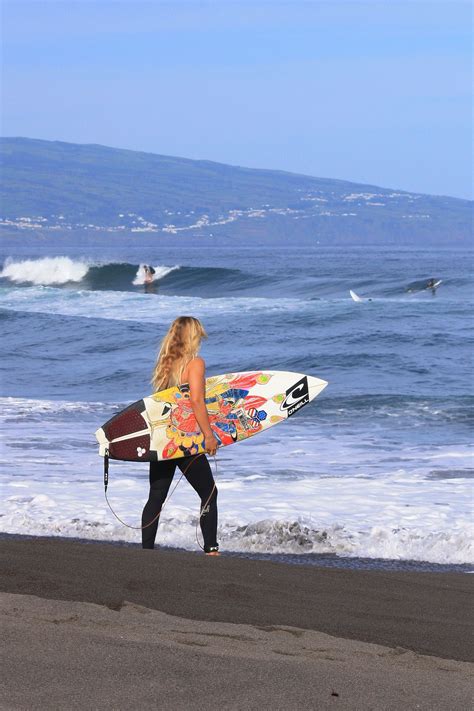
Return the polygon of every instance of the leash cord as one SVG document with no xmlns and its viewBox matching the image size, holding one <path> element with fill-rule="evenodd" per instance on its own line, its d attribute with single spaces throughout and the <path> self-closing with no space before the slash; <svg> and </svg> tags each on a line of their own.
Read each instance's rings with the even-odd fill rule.
<svg viewBox="0 0 474 711">
<path fill-rule="evenodd" d="M 164 501 L 160 510 L 154 518 L 146 524 L 141 526 L 133 526 L 128 524 L 119 517 L 112 507 L 107 496 L 108 476 L 108 465 L 107 463 L 106 475 L 104 478 L 104 493 L 107 504 L 111 512 L 120 523 L 128 528 L 135 530 L 143 530 L 155 523 L 160 516 L 165 506 L 169 501 L 183 477 L 191 466 L 199 457 L 205 455 L 202 452 L 191 460 L 178 479 L 171 492 Z M 214 480 L 214 484 L 210 495 L 205 503 L 200 510 L 200 515 L 196 524 L 196 541 L 203 551 L 204 549 L 198 538 L 198 525 L 202 516 L 207 512 L 205 510 L 208 505 L 213 495 L 216 488 L 216 484 Z M 214 461 L 216 474 L 217 476 L 217 460 L 214 454 Z"/>
<path fill-rule="evenodd" d="M 205 552 L 205 547 L 200 543 L 198 533 L 198 526 L 203 515 L 207 513 L 206 509 L 208 505 L 211 500 L 215 490 L 216 490 L 216 484 L 215 480 L 217 477 L 217 459 L 215 453 L 213 456 L 214 460 L 215 474 L 213 487 L 209 496 L 205 503 L 200 510 L 200 515 L 196 523 L 195 533 L 196 541 L 199 547 Z"/>
</svg>

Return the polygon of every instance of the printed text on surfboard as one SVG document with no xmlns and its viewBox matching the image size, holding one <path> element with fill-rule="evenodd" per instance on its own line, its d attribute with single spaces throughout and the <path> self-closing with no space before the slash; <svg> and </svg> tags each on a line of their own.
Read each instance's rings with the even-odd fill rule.
<svg viewBox="0 0 474 711">
<path fill-rule="evenodd" d="M 287 413 L 288 418 L 303 406 L 309 402 L 309 393 L 307 377 L 305 376 L 293 386 L 287 390 L 285 399 L 280 407 Z"/>
</svg>

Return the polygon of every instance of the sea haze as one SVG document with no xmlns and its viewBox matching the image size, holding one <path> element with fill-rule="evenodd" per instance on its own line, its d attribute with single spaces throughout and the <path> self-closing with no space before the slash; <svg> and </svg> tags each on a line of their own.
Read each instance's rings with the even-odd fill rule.
<svg viewBox="0 0 474 711">
<path fill-rule="evenodd" d="M 330 382 L 319 398 L 288 421 L 249 441 L 223 450 L 218 455 L 219 537 L 224 551 L 308 557 L 326 554 L 345 561 L 361 558 L 428 562 L 462 567 L 473 560 L 470 535 L 472 484 L 472 321 L 471 252 L 464 250 L 418 250 L 381 248 L 333 248 L 315 244 L 273 244 L 257 238 L 239 244 L 235 239 L 149 235 L 100 237 L 90 233 L 82 240 L 25 233 L 4 242 L 0 288 L 3 343 L 2 488 L 1 530 L 5 533 L 70 536 L 98 540 L 139 542 L 139 532 L 121 526 L 104 504 L 100 458 L 93 433 L 113 413 L 150 392 L 149 380 L 158 344 L 171 320 L 182 313 L 201 317 L 210 336 L 202 348 L 209 374 L 252 369 L 280 369 L 312 374 Z M 161 543 L 195 550 L 198 500 L 186 482 L 181 483 L 163 513 L 158 537 Z M 147 465 L 112 462 L 109 495 L 118 515 L 137 526 L 147 491 Z M 143 284 L 142 264 L 153 264 L 157 278 L 151 290 Z M 423 288 L 430 277 L 443 280 L 435 295 Z M 367 300 L 354 304 L 349 294 L 350 287 Z"/>
</svg>

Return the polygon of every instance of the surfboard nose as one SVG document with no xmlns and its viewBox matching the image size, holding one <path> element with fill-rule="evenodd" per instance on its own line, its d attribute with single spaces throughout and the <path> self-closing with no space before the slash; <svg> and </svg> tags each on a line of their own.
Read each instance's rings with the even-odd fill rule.
<svg viewBox="0 0 474 711">
<path fill-rule="evenodd" d="M 311 400 L 315 397 L 327 387 L 328 383 L 327 381 L 311 376 L 307 376 L 308 384 L 308 388 L 311 395 Z"/>
</svg>

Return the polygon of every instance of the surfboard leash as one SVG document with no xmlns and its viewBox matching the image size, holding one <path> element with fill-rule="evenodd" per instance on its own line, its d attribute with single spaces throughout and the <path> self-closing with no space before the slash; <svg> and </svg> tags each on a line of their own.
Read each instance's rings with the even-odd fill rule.
<svg viewBox="0 0 474 711">
<path fill-rule="evenodd" d="M 198 546 L 205 552 L 205 547 L 200 543 L 198 533 L 198 528 L 200 521 L 201 517 L 209 512 L 206 510 L 209 504 L 216 489 L 217 467 L 217 458 L 215 454 L 213 455 L 215 471 L 214 483 L 210 494 L 204 505 L 200 508 L 200 515 L 196 522 L 195 535 Z"/>
<path fill-rule="evenodd" d="M 104 459 L 104 493 L 105 499 L 110 510 L 116 519 L 123 525 L 134 530 L 143 530 L 147 528 L 157 521 L 161 514 L 165 506 L 169 501 L 183 477 L 192 465 L 199 457 L 204 455 L 204 453 L 200 453 L 189 462 L 186 468 L 182 472 L 172 490 L 163 503 L 161 508 L 157 515 L 150 521 L 146 524 L 141 526 L 132 526 L 121 519 L 111 506 L 107 493 L 109 473 L 109 452 L 106 448 Z M 200 548 L 204 550 L 198 538 L 198 527 L 201 517 L 207 513 L 206 509 L 213 495 L 216 488 L 216 484 L 214 480 L 214 485 L 208 498 L 200 510 L 200 514 L 196 524 L 196 540 Z M 217 460 L 214 454 L 215 473 L 217 477 Z"/>
</svg>

